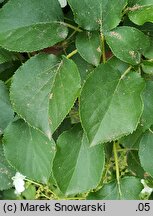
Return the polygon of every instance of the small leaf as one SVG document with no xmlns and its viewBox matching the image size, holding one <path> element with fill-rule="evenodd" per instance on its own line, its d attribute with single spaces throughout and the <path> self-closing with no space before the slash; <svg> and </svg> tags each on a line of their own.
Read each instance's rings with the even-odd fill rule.
<svg viewBox="0 0 153 216">
<path fill-rule="evenodd" d="M 153 177 L 153 159 L 152 161 L 153 153 L 153 133 L 150 129 L 149 131 L 146 131 L 141 140 L 139 148 L 139 155 L 141 164 L 144 170 L 147 172 Z"/>
<path fill-rule="evenodd" d="M 83 58 L 89 63 L 93 65 L 98 66 L 100 62 L 101 58 L 102 50 L 100 38 L 100 34 L 97 32 L 82 32 L 77 35 L 76 43 L 76 47 L 79 53 L 82 57 Z"/>
<path fill-rule="evenodd" d="M 59 138 L 57 142 L 57 152 L 54 160 L 53 171 L 54 176 L 61 191 L 66 195 L 74 194 L 79 193 L 85 192 L 96 187 L 100 181 L 102 174 L 104 166 L 104 150 L 102 145 L 90 148 L 88 141 L 80 126 L 76 125 L 73 129 L 63 133 Z"/>
<path fill-rule="evenodd" d="M 143 71 L 147 74 L 151 74 L 152 76 L 153 72 L 153 60 L 152 62 L 146 61 L 144 60 L 141 65 Z"/>
<path fill-rule="evenodd" d="M 67 28 L 59 22 L 63 21 L 63 16 L 61 8 L 57 0 L 32 0 L 34 1 L 28 0 L 10 0 L 5 5 L 0 11 L 0 46 L 13 51 L 18 51 L 22 52 L 26 51 L 28 52 L 41 49 L 46 47 L 51 46 L 63 40 L 67 35 Z"/>
<path fill-rule="evenodd" d="M 131 18 L 131 21 L 138 25 L 141 25 L 145 23 L 146 22 L 153 22 L 153 12 L 152 14 L 153 6 L 153 1 L 151 0 L 129 0 L 129 2 L 128 2 L 130 7 L 128 8 L 130 12 L 129 11 L 129 15 L 128 13 L 130 20 Z"/>
<path fill-rule="evenodd" d="M 89 200 L 138 200 L 140 199 L 139 196 L 140 193 L 143 188 L 142 183 L 141 185 L 140 179 L 136 178 L 131 176 L 132 177 L 125 177 L 121 179 L 120 178 L 121 195 L 122 196 L 120 196 L 118 188 L 117 181 L 116 180 L 109 183 L 103 185 L 103 186 L 99 191 L 92 193 L 89 194 L 87 198 Z"/>
<path fill-rule="evenodd" d="M 146 87 L 144 91 L 142 96 L 143 96 L 144 109 L 141 117 L 141 125 L 143 126 L 144 130 L 146 130 L 150 128 L 150 127 L 153 123 L 153 93 L 152 95 L 153 89 L 153 81 L 147 81 L 146 83 Z"/>
<path fill-rule="evenodd" d="M 108 64 L 102 64 L 97 68 L 94 71 L 91 75 L 87 80 L 82 90 L 80 101 L 80 111 L 81 121 L 90 143 L 92 146 L 97 144 L 115 140 L 123 136 L 133 132 L 136 128 L 138 124 L 143 109 L 142 100 L 140 95 L 144 87 L 144 82 L 142 78 L 136 73 L 132 72 L 125 76 L 120 74 L 117 70 L 115 70 Z"/>
<path fill-rule="evenodd" d="M 146 6 L 144 5 L 145 6 L 136 5 L 135 7 L 131 8 L 131 10 L 128 15 L 131 21 L 138 25 L 142 25 L 146 22 L 153 22 L 153 5 Z"/>
<path fill-rule="evenodd" d="M 144 171 L 142 167 L 141 168 L 140 160 L 138 155 L 138 151 L 132 150 L 133 151 L 129 151 L 127 156 L 127 160 L 128 168 L 129 169 L 137 176 L 140 178 L 144 178 Z"/>
<path fill-rule="evenodd" d="M 3 132 L 3 131 L 13 119 L 14 115 L 14 113 L 12 109 L 11 104 L 9 100 L 9 96 L 8 91 L 6 87 L 2 81 L 0 81 L 0 134 L 4 133 Z"/>
<path fill-rule="evenodd" d="M 15 170 L 10 166 L 5 157 L 3 151 L 2 144 L 0 141 L 0 190 L 5 190 L 11 188 L 13 186 L 12 183 L 13 182 L 11 178 L 14 176 L 15 172 Z"/>
<path fill-rule="evenodd" d="M 53 158 L 55 154 L 55 145 L 53 140 L 50 141 L 48 138 L 38 131 L 29 126 L 22 120 L 19 120 L 9 125 L 5 131 L 4 138 L 4 149 L 5 155 L 7 159 L 11 164 L 14 167 L 21 173 L 26 176 L 26 177 L 43 183 L 47 183 L 51 173 L 52 165 Z"/>
<path fill-rule="evenodd" d="M 105 31 L 110 30 L 114 28 L 120 23 L 122 16 L 122 11 L 124 7 L 125 7 L 127 2 L 126 0 L 122 0 L 118 1 L 119 0 L 114 0 L 112 5 L 112 0 L 93 0 L 95 1 L 89 0 L 83 0 L 85 1 L 77 0 L 68 0 L 68 2 L 74 14 L 75 20 L 81 27 L 87 30 L 97 30 L 101 25 L 101 28 Z"/>
<path fill-rule="evenodd" d="M 106 36 L 106 40 L 112 51 L 116 57 L 125 62 L 135 65 L 139 64 L 141 60 L 141 54 L 143 54 L 147 49 L 150 45 L 150 42 L 148 36 L 147 36 L 137 29 L 132 27 L 122 26 L 124 27 L 118 27 L 112 31 L 107 33 Z"/>
<path fill-rule="evenodd" d="M 58 58 L 52 55 L 39 54 L 28 61 L 18 69 L 13 78 L 10 95 L 13 106 L 15 111 L 31 125 L 35 128 L 37 128 L 46 134 L 50 138 L 52 133 L 53 133 L 64 119 L 70 110 L 74 103 L 77 97 L 80 86 L 80 78 L 79 73 L 76 66 L 73 61 L 65 58 L 60 62 Z"/>
</svg>

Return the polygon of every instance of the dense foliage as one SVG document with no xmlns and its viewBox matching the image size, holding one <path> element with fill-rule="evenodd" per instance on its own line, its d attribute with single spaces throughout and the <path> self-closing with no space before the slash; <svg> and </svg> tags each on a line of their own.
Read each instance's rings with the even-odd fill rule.
<svg viewBox="0 0 153 216">
<path fill-rule="evenodd" d="M 151 199 L 153 184 L 153 41 L 153 0 L 68 0 L 67 6 L 62 9 L 58 0 L 0 0 L 0 120 L 0 199 L 133 199 Z"/>
</svg>

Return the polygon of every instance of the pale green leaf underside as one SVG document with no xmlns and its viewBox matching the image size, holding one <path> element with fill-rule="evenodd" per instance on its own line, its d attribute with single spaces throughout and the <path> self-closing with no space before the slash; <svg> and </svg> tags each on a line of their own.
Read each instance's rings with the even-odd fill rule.
<svg viewBox="0 0 153 216">
<path fill-rule="evenodd" d="M 110 30 L 114 28 L 120 23 L 122 15 L 122 11 L 125 6 L 127 2 L 126 0 L 93 0 L 95 1 L 89 0 L 83 0 L 85 1 L 79 0 L 68 0 L 68 2 L 74 14 L 75 20 L 81 27 L 87 30 L 97 30 L 101 26 L 104 31 L 106 30 Z"/>
<path fill-rule="evenodd" d="M 142 54 L 149 48 L 150 44 L 150 42 L 148 36 L 147 36 L 140 31 L 135 28 L 131 27 L 124 26 L 122 27 L 118 27 L 112 31 L 106 34 L 106 40 L 112 51 L 116 57 L 125 62 L 129 63 L 133 65 L 139 64 L 141 60 L 141 54 Z"/>
<path fill-rule="evenodd" d="M 9 99 L 9 95 L 8 91 L 6 87 L 2 81 L 0 81 L 0 134 L 4 132 L 3 131 L 7 126 L 13 119 L 14 113 L 12 109 L 11 104 Z"/>
<path fill-rule="evenodd" d="M 115 70 L 107 63 L 99 66 L 91 75 L 86 82 L 83 88 L 80 99 L 80 114 L 83 127 L 84 128 L 91 146 L 101 143 L 110 141 L 115 140 L 123 136 L 133 132 L 136 128 L 143 110 L 142 100 L 140 95 L 144 87 L 144 81 L 137 73 L 131 72 L 127 75 L 122 78 L 119 72 Z"/>
<path fill-rule="evenodd" d="M 40 132 L 27 125 L 23 120 L 19 120 L 15 122 L 14 122 L 9 125 L 5 131 L 4 137 L 3 142 L 4 140 L 4 149 L 5 155 L 7 159 L 11 164 L 14 167 L 21 173 L 26 176 L 26 177 L 43 183 L 47 183 L 48 179 L 49 179 L 52 167 L 52 163 L 55 153 L 56 148 L 53 140 L 50 141 L 49 139 Z"/>
<path fill-rule="evenodd" d="M 76 43 L 76 47 L 79 53 L 87 62 L 96 66 L 98 66 L 100 62 L 101 58 L 102 49 L 101 45 L 100 34 L 97 32 L 82 32 L 77 35 Z"/>
<path fill-rule="evenodd" d="M 153 178 L 153 158 L 152 160 L 153 156 L 153 131 L 149 130 L 151 131 L 146 131 L 141 140 L 139 148 L 139 154 L 141 165 L 145 171 L 151 175 Z"/>
<path fill-rule="evenodd" d="M 14 175 L 15 174 L 15 170 L 13 170 L 13 169 L 8 163 L 5 157 L 4 156 L 2 145 L 1 140 L 0 142 L 0 190 L 6 190 L 12 187 L 12 179 L 11 179 Z"/>
<path fill-rule="evenodd" d="M 73 61 L 65 58 L 61 61 L 53 55 L 39 54 L 28 61 L 17 70 L 13 78 L 10 94 L 12 103 L 14 108 L 16 112 L 32 126 L 39 129 L 44 133 L 50 138 L 52 133 L 56 130 L 59 125 L 63 120 L 73 105 L 78 93 L 80 86 L 80 78 L 79 73 L 76 66 Z"/>
<path fill-rule="evenodd" d="M 41 49 L 46 47 L 51 46 L 58 42 L 63 40 L 67 35 L 67 28 L 60 24 L 61 21 L 63 21 L 63 14 L 59 4 L 57 0 L 43 0 L 45 1 L 36 0 L 30 1 L 32 0 L 10 0 L 0 11 L 0 45 L 5 48 L 10 50 L 17 51 L 26 51 L 28 52 Z"/>
<path fill-rule="evenodd" d="M 140 193 L 143 188 L 142 183 L 141 185 L 140 179 L 136 178 L 131 176 L 132 177 L 125 177 L 122 179 L 120 179 L 121 195 L 122 196 L 120 196 L 118 188 L 117 181 L 116 180 L 109 183 L 103 185 L 103 186 L 99 191 L 92 193 L 89 194 L 87 198 L 89 200 L 138 200 L 140 199 L 139 196 Z"/>
<path fill-rule="evenodd" d="M 104 166 L 104 153 L 103 146 L 99 145 L 94 147 L 89 147 L 89 143 L 79 124 L 72 129 L 68 131 L 63 133 L 59 138 L 57 142 L 57 152 L 54 160 L 53 169 L 53 173 L 59 187 L 62 192 L 66 195 L 80 193 L 85 192 L 96 187 L 100 181 L 102 174 Z"/>
</svg>

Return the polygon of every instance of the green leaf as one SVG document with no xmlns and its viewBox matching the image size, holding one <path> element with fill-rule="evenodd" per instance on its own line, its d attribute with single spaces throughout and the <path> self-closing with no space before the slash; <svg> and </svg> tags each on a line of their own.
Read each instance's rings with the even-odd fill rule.
<svg viewBox="0 0 153 216">
<path fill-rule="evenodd" d="M 18 69 L 13 78 L 10 95 L 13 106 L 15 111 L 31 125 L 36 128 L 37 128 L 46 134 L 50 138 L 52 133 L 53 133 L 67 115 L 77 97 L 80 86 L 80 78 L 79 73 L 76 66 L 73 61 L 65 58 L 60 62 L 58 58 L 52 55 L 39 54 L 28 61 Z"/>
<path fill-rule="evenodd" d="M 14 192 L 14 188 L 12 188 L 8 190 L 4 190 L 2 193 L 2 200 L 17 200 L 17 196 Z"/>
<path fill-rule="evenodd" d="M 51 46 L 63 40 L 67 35 L 67 28 L 59 22 L 63 21 L 63 16 L 61 8 L 57 0 L 32 0 L 34 1 L 28 0 L 10 0 L 0 11 L 0 46 L 10 50 L 24 52 L 24 51 L 31 52 L 29 51 L 39 50 L 46 47 Z"/>
<path fill-rule="evenodd" d="M 9 164 L 6 159 L 4 155 L 1 140 L 0 143 L 0 190 L 4 190 L 8 189 L 12 187 L 12 177 L 14 176 L 15 172 L 15 171 Z"/>
<path fill-rule="evenodd" d="M 141 139 L 143 135 L 143 127 L 139 125 L 138 125 L 137 129 L 131 134 L 128 134 L 130 135 L 124 137 L 120 139 L 120 143 L 125 147 L 130 149 L 137 150 L 139 149 L 139 144 Z"/>
<path fill-rule="evenodd" d="M 130 11 L 128 15 L 131 21 L 138 25 L 142 25 L 146 22 L 153 22 L 153 3 L 152 5 L 146 6 L 147 5 L 141 6 L 142 5 L 137 5 L 131 8 L 130 7 Z"/>
<path fill-rule="evenodd" d="M 15 56 L 16 55 L 2 48 L 0 48 L 0 64 L 11 61 L 17 60 L 17 57 Z"/>
<path fill-rule="evenodd" d="M 146 87 L 144 91 L 142 96 L 143 96 L 144 109 L 142 114 L 141 121 L 141 125 L 143 126 L 144 130 L 149 129 L 152 124 L 153 124 L 153 93 L 152 95 L 153 89 L 153 81 L 147 81 L 146 83 Z"/>
<path fill-rule="evenodd" d="M 143 54 L 146 58 L 151 59 L 153 59 L 153 38 L 151 38 L 150 42 L 150 46 Z"/>
<path fill-rule="evenodd" d="M 132 27 L 122 26 L 124 27 L 118 27 L 112 31 L 108 32 L 106 35 L 106 40 L 112 51 L 116 57 L 125 62 L 135 65 L 139 64 L 141 60 L 141 54 L 150 46 L 150 42 L 148 36 L 147 36 L 143 33 L 137 29 Z"/>
<path fill-rule="evenodd" d="M 56 75 L 53 87 L 52 88 L 50 96 L 49 109 L 49 114 L 51 122 L 51 125 L 50 125 L 52 133 L 56 130 L 59 125 L 64 119 L 69 112 L 73 105 L 77 97 L 78 97 L 81 86 L 81 81 L 80 77 L 79 72 L 76 65 L 73 61 L 63 57 L 63 59 L 61 62 L 57 72 Z"/>
<path fill-rule="evenodd" d="M 118 70 L 121 74 L 123 74 L 125 70 L 126 71 L 128 68 L 129 66 L 130 65 L 122 61 L 114 56 L 113 57 L 109 59 L 109 64 L 112 68 L 113 67 L 114 70 Z"/>
<path fill-rule="evenodd" d="M 149 130 L 150 131 L 146 131 L 141 140 L 139 148 L 139 154 L 141 165 L 146 172 L 148 172 L 153 178 L 153 162 L 152 158 L 153 154 L 153 131 Z"/>
<path fill-rule="evenodd" d="M 102 64 L 97 68 L 94 71 L 91 75 L 87 80 L 84 86 L 81 94 L 80 103 L 80 114 L 83 127 L 86 133 L 89 140 L 91 146 L 102 143 L 110 141 L 115 140 L 123 136 L 133 132 L 136 128 L 143 110 L 142 100 L 140 95 L 144 87 L 144 82 L 140 75 L 134 72 L 129 72 L 126 76 L 127 70 L 121 77 L 119 71 L 115 70 L 108 64 Z"/>
<path fill-rule="evenodd" d="M 144 24 L 146 22 L 150 22 L 152 21 L 153 23 L 153 12 L 152 14 L 153 7 L 152 9 L 153 5 L 153 4 L 152 0 L 129 0 L 129 2 L 128 3 L 130 7 L 128 8 L 130 12 L 128 13 L 129 17 L 135 24 L 140 25 Z"/>
<path fill-rule="evenodd" d="M 49 95 L 51 90 L 51 86 L 53 85 L 55 75 L 58 64 L 58 60 L 55 56 L 51 55 L 40 54 L 32 58 L 20 67 L 16 72 L 13 78 L 10 93 L 11 100 L 14 110 L 31 125 L 38 128 L 50 137 L 49 114 L 48 115 L 49 103 Z"/>
<path fill-rule="evenodd" d="M 3 131 L 13 119 L 14 116 L 14 112 L 13 112 L 9 98 L 8 90 L 7 89 L 5 85 L 1 80 L 0 83 L 0 134 L 4 132 Z"/>
<path fill-rule="evenodd" d="M 129 169 L 137 176 L 140 178 L 144 178 L 144 171 L 142 167 L 141 168 L 140 160 L 138 155 L 138 151 L 132 150 L 133 151 L 129 151 L 127 156 L 127 160 L 128 168 Z"/>
<path fill-rule="evenodd" d="M 87 77 L 89 74 L 94 68 L 94 66 L 90 64 L 86 61 L 77 53 L 77 54 L 72 57 L 72 59 L 75 63 L 77 66 L 80 73 L 82 83 L 84 83 L 84 82 L 87 78 Z"/>
<path fill-rule="evenodd" d="M 149 5 L 153 4 L 152 3 L 152 0 L 128 0 L 128 3 L 129 5 L 134 7 L 135 6 Z"/>
<path fill-rule="evenodd" d="M 117 181 L 116 180 L 109 183 L 103 185 L 103 186 L 99 191 L 92 193 L 89 194 L 87 198 L 89 200 L 136 200 L 140 199 L 139 196 L 140 193 L 143 188 L 142 183 L 141 185 L 140 179 L 136 178 L 131 176 L 132 177 L 125 177 L 122 179 L 120 179 L 120 183 L 121 191 L 122 195 L 120 196 L 118 188 Z"/>
<path fill-rule="evenodd" d="M 102 174 L 104 166 L 104 161 L 105 159 L 103 146 L 101 145 L 94 147 L 90 148 L 89 143 L 82 129 L 78 124 L 72 129 L 63 133 L 59 138 L 57 142 L 57 152 L 53 164 L 53 173 L 59 187 L 62 192 L 66 195 L 74 194 L 79 193 L 85 192 L 96 187 L 100 181 Z"/>
<path fill-rule="evenodd" d="M 76 43 L 76 47 L 79 53 L 82 57 L 83 58 L 89 63 L 95 66 L 98 66 L 100 62 L 101 58 L 102 50 L 100 36 L 99 32 L 98 31 L 96 32 L 82 32 L 77 35 Z"/>
<path fill-rule="evenodd" d="M 144 60 L 141 65 L 143 71 L 147 74 L 151 74 L 152 76 L 153 72 L 153 60 L 152 62 L 146 61 Z"/>
<path fill-rule="evenodd" d="M 21 64 L 19 61 L 14 61 L 12 62 L 6 62 L 2 64 L 0 64 L 0 80 L 6 81 L 10 79 L 14 73 L 18 68 Z"/>
<path fill-rule="evenodd" d="M 5 131 L 4 136 L 4 149 L 5 155 L 7 159 L 13 167 L 15 167 L 17 170 L 28 178 L 44 183 L 47 183 L 51 173 L 52 165 L 53 158 L 55 154 L 55 145 L 53 140 L 50 141 L 48 138 L 38 131 L 29 126 L 22 120 L 18 120 L 10 124 Z"/>
<path fill-rule="evenodd" d="M 122 12 L 123 8 L 126 6 L 127 1 L 125 0 L 114 0 L 112 3 L 112 0 L 94 0 L 96 1 L 88 0 L 83 0 L 85 1 L 77 0 L 68 0 L 68 2 L 74 14 L 75 20 L 81 27 L 87 30 L 97 30 L 101 25 L 101 28 L 105 31 L 115 28 L 120 22 L 122 17 Z"/>
<path fill-rule="evenodd" d="M 28 185 L 30 186 L 26 187 L 25 191 L 22 192 L 22 197 L 23 197 L 27 200 L 35 200 L 36 194 L 36 189 L 34 185 Z"/>
</svg>

